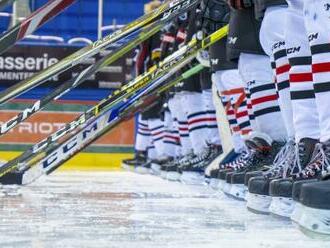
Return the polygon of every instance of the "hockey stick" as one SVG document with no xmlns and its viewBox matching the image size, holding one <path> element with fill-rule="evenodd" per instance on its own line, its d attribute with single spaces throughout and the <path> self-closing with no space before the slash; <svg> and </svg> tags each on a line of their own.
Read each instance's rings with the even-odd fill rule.
<svg viewBox="0 0 330 248">
<path fill-rule="evenodd" d="M 0 0 L 0 11 L 1 11 L 7 7 L 8 6 L 12 4 L 15 0 Z"/>
<path fill-rule="evenodd" d="M 32 33 L 41 26 L 64 10 L 77 0 L 51 0 L 53 1 L 48 1 L 45 5 L 38 9 L 34 12 L 22 22 L 16 25 L 12 28 L 0 36 L 0 55 L 5 51 L 11 47 L 18 41 L 22 39 L 28 35 Z"/>
<path fill-rule="evenodd" d="M 108 111 L 103 115 L 81 130 L 78 134 L 47 152 L 47 156 L 36 164 L 24 171 L 15 175 L 23 185 L 33 182 L 43 175 L 52 173 L 56 170 L 68 160 L 84 149 L 120 123 L 130 118 L 141 109 L 151 105 L 161 94 L 178 83 L 200 72 L 204 67 L 201 65 L 197 65 L 182 74 L 173 81 L 164 83 L 167 76 L 157 81 L 150 85 L 145 89 L 129 99 L 116 110 Z M 110 114 L 116 111 L 116 115 Z"/>
<path fill-rule="evenodd" d="M 36 74 L 31 78 L 25 80 L 7 89 L 0 93 L 0 105 L 31 89 L 41 84 L 51 77 L 63 72 L 100 52 L 108 47 L 113 43 L 125 37 L 133 32 L 150 24 L 160 19 L 164 23 L 165 23 L 174 17 L 188 10 L 201 1 L 199 0 L 183 0 L 177 1 L 173 0 L 164 4 L 156 10 L 146 15 L 127 25 L 121 29 L 108 36 L 107 36 L 80 50 L 70 55 L 59 62 Z"/>
<path fill-rule="evenodd" d="M 137 30 L 129 36 L 135 36 L 130 42 L 116 49 L 112 52 L 94 64 L 88 67 L 84 70 L 78 75 L 72 79 L 63 84 L 47 95 L 43 98 L 37 101 L 31 106 L 27 108 L 12 118 L 8 121 L 1 124 L 0 129 L 0 136 L 6 133 L 30 117 L 34 114 L 41 110 L 50 102 L 59 98 L 82 83 L 95 73 L 105 67 L 114 62 L 120 58 L 133 49 L 141 43 L 149 38 L 155 34 L 161 29 L 162 25 L 155 24 L 139 33 L 136 37 Z"/>
<path fill-rule="evenodd" d="M 25 162 L 34 158 L 38 159 L 43 156 L 42 152 L 52 145 L 62 137 L 87 123 L 95 117 L 99 116 L 103 112 L 107 111 L 117 104 L 131 96 L 137 91 L 148 85 L 148 83 L 163 76 L 174 68 L 194 57 L 199 50 L 204 49 L 208 47 L 227 35 L 228 31 L 228 26 L 225 26 L 199 42 L 195 38 L 187 45 L 181 48 L 175 53 L 168 57 L 157 66 L 150 69 L 150 71 L 138 77 L 130 83 L 121 88 L 121 90 L 117 91 L 83 114 L 73 121 L 67 124 L 47 138 L 38 143 L 18 157 L 1 166 L 0 167 L 0 177 L 16 169 L 22 170 L 30 165 Z"/>
</svg>

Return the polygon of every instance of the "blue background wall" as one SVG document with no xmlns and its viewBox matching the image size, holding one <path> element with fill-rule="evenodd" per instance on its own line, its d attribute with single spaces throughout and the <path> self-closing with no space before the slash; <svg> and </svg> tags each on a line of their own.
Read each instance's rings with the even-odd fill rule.
<svg viewBox="0 0 330 248">
<path fill-rule="evenodd" d="M 85 37 L 95 41 L 97 37 L 98 4 L 98 0 L 78 0 L 63 13 L 44 25 L 42 28 L 34 33 L 38 35 L 55 35 L 63 37 L 67 40 L 74 37 Z M 118 24 L 125 24 L 143 15 L 143 5 L 150 0 L 104 0 L 104 25 L 112 25 L 114 18 Z M 32 10 L 35 10 L 45 4 L 48 0 L 30 0 L 30 5 Z M 9 18 L 5 17 L 0 17 L 0 32 L 4 31 L 8 26 L 9 22 Z M 10 11 L 9 7 L 6 11 Z"/>
</svg>

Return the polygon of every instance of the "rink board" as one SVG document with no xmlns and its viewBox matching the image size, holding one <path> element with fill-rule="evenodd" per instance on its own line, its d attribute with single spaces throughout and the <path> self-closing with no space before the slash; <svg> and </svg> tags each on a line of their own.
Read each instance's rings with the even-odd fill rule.
<svg viewBox="0 0 330 248">
<path fill-rule="evenodd" d="M 84 111 L 85 111 L 97 102 L 75 101 L 58 101 L 48 105 L 46 109 L 36 114 L 4 136 L 0 137 L 0 159 L 7 160 L 13 159 L 22 152 L 27 150 L 34 144 L 38 142 L 57 130 L 67 123 L 74 119 Z M 61 170 L 92 171 L 102 171 L 119 170 L 121 165 L 121 160 L 132 157 L 134 140 L 134 132 L 135 128 L 134 119 L 124 122 L 113 129 L 82 152 L 67 162 L 60 168 Z M 3 105 L 3 109 L 0 114 L 0 123 L 10 119 L 32 103 L 34 101 L 28 100 L 16 100 Z"/>
</svg>

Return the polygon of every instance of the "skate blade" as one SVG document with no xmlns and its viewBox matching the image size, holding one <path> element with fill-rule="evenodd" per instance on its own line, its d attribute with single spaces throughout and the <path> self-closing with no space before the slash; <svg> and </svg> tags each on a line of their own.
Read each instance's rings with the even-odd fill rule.
<svg viewBox="0 0 330 248">
<path fill-rule="evenodd" d="M 136 173 L 143 175 L 149 174 L 149 169 L 144 167 L 138 166 L 140 167 L 136 167 L 135 170 Z"/>
<path fill-rule="evenodd" d="M 183 172 L 180 179 L 181 183 L 189 185 L 205 185 L 205 178 L 203 174 L 195 172 Z"/>
<path fill-rule="evenodd" d="M 327 210 L 315 209 L 305 206 L 304 205 L 303 213 L 298 223 L 300 227 L 307 230 L 307 234 L 314 234 L 311 236 L 325 236 L 323 235 L 330 237 L 330 210 Z"/>
<path fill-rule="evenodd" d="M 134 172 L 135 171 L 135 167 L 133 166 L 128 165 L 124 163 L 121 164 L 122 169 L 126 170 L 124 171 Z"/>
<path fill-rule="evenodd" d="M 223 193 L 227 194 L 225 195 L 230 195 L 231 184 L 225 182 L 223 185 L 222 192 L 223 190 Z"/>
<path fill-rule="evenodd" d="M 224 180 L 219 180 L 218 190 L 221 191 L 223 191 L 224 186 L 225 182 Z"/>
<path fill-rule="evenodd" d="M 246 197 L 247 203 L 247 208 L 249 211 L 257 214 L 268 215 L 270 214 L 269 208 L 272 200 L 270 196 L 259 195 L 250 193 L 248 192 Z"/>
<path fill-rule="evenodd" d="M 296 202 L 294 208 L 293 212 L 290 218 L 293 223 L 298 224 L 303 214 L 304 208 L 304 206 L 298 202 Z"/>
<path fill-rule="evenodd" d="M 220 182 L 220 180 L 212 178 L 211 178 L 208 184 L 210 185 L 208 186 L 214 190 L 219 190 Z"/>
<path fill-rule="evenodd" d="M 180 181 L 181 175 L 180 173 L 176 172 L 167 172 L 166 179 L 169 181 Z"/>
<path fill-rule="evenodd" d="M 312 239 L 326 241 L 330 241 L 330 235 L 328 234 L 324 234 L 312 231 L 304 227 L 305 226 L 298 225 L 299 230 L 306 236 Z"/>
<path fill-rule="evenodd" d="M 167 172 L 165 171 L 161 171 L 160 173 L 160 177 L 165 180 L 167 179 Z"/>
<path fill-rule="evenodd" d="M 293 199 L 292 198 L 276 197 L 272 197 L 271 205 L 270 205 L 269 209 L 271 213 L 273 216 L 277 216 L 279 218 L 286 219 L 290 219 L 294 209 Z"/>
<path fill-rule="evenodd" d="M 229 194 L 235 199 L 241 201 L 245 201 L 246 197 L 247 190 L 244 184 L 232 184 L 230 190 Z"/>
<path fill-rule="evenodd" d="M 160 176 L 161 172 L 161 166 L 157 164 L 152 164 L 151 167 L 151 171 L 153 175 Z"/>
</svg>

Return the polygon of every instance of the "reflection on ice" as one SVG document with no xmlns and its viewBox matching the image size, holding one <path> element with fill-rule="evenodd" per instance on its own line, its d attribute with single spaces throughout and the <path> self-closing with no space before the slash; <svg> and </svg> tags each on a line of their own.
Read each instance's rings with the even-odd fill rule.
<svg viewBox="0 0 330 248">
<path fill-rule="evenodd" d="M 190 186 L 166 181 L 154 176 L 142 176 L 131 173 L 115 172 L 113 173 L 85 173 L 57 174 L 24 188 L 7 187 L 0 189 L 0 247 L 124 247 L 204 247 L 239 248 L 243 247 L 282 248 L 291 247 L 308 248 L 330 247 L 330 242 L 310 239 L 304 235 L 289 222 L 268 216 L 256 215 L 247 211 L 245 203 L 230 199 L 222 194 L 204 186 Z"/>
</svg>

